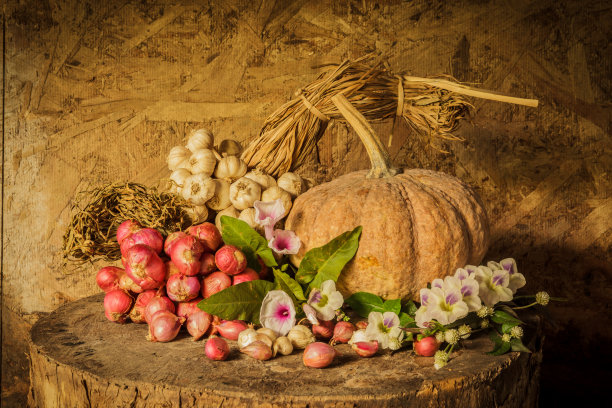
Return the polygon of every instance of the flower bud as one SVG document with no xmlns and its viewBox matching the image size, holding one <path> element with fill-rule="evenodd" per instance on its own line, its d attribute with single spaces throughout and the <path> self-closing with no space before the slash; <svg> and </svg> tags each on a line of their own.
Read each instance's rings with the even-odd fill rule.
<svg viewBox="0 0 612 408">
<path fill-rule="evenodd" d="M 519 339 L 524 335 L 523 330 L 520 326 L 516 326 L 512 328 L 510 332 L 511 337 L 513 337 Z"/>
<path fill-rule="evenodd" d="M 536 293 L 535 299 L 537 303 L 543 306 L 545 306 L 549 303 L 550 299 L 550 297 L 548 293 L 544 291 L 543 291 Z"/>
<path fill-rule="evenodd" d="M 287 337 L 291 342 L 294 348 L 299 349 L 304 349 L 309 344 L 315 342 L 315 337 L 311 330 L 307 327 L 302 325 L 297 325 L 292 328 L 287 335 Z"/>
<path fill-rule="evenodd" d="M 435 353 L 434 358 L 434 368 L 439 369 L 443 367 L 447 364 L 449 355 L 445 352 L 441 350 L 440 350 Z"/>
<path fill-rule="evenodd" d="M 502 342 L 509 343 L 511 341 L 511 337 L 510 334 L 506 333 L 504 334 L 503 334 L 501 338 Z"/>
<path fill-rule="evenodd" d="M 445 333 L 441 331 L 439 331 L 435 333 L 435 338 L 438 343 L 443 343 L 445 340 Z"/>
<path fill-rule="evenodd" d="M 471 328 L 469 325 L 465 324 L 462 324 L 458 329 L 459 336 L 463 339 L 467 339 L 471 334 L 472 329 Z"/>
<path fill-rule="evenodd" d="M 446 331 L 444 336 L 445 340 L 447 343 L 452 345 L 457 344 L 460 338 L 459 335 L 458 331 L 455 329 L 451 329 Z"/>
<path fill-rule="evenodd" d="M 485 329 L 489 327 L 489 323 L 490 323 L 488 319 L 483 319 L 481 322 L 481 328 Z"/>
</svg>

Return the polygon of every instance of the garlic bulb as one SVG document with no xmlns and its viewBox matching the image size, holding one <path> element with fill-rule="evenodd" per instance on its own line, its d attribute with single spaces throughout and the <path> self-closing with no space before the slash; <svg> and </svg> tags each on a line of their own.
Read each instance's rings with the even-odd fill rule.
<svg viewBox="0 0 612 408">
<path fill-rule="evenodd" d="M 193 131 L 189 137 L 186 146 L 190 151 L 194 153 L 199 150 L 206 149 L 212 149 L 214 146 L 214 139 L 212 134 L 209 130 L 203 129 L 198 129 Z"/>
<path fill-rule="evenodd" d="M 234 156 L 228 156 L 221 159 L 218 164 L 214 174 L 216 178 L 221 179 L 227 179 L 231 182 L 240 178 L 245 175 L 247 171 L 247 167 L 246 163 L 239 158 Z"/>
<path fill-rule="evenodd" d="M 223 157 L 228 156 L 239 156 L 242 151 L 242 147 L 239 142 L 229 139 L 225 139 L 219 144 L 218 151 Z"/>
<path fill-rule="evenodd" d="M 246 177 L 256 182 L 262 186 L 262 190 L 278 185 L 276 181 L 273 177 L 258 169 L 254 169 L 243 176 Z"/>
<path fill-rule="evenodd" d="M 235 208 L 239 210 L 243 210 L 253 206 L 254 202 L 260 199 L 261 195 L 261 186 L 253 180 L 243 177 L 230 185 L 230 200 Z"/>
<path fill-rule="evenodd" d="M 193 224 L 198 224 L 204 222 L 208 219 L 209 212 L 206 206 L 202 205 L 203 206 L 194 206 L 186 208 L 186 211 L 191 220 Z"/>
<path fill-rule="evenodd" d="M 274 358 L 278 352 L 282 355 L 290 355 L 293 351 L 293 346 L 291 342 L 288 338 L 283 336 L 284 337 L 279 337 L 274 341 L 273 346 L 273 356 Z"/>
<path fill-rule="evenodd" d="M 247 346 L 253 342 L 256 341 L 257 332 L 253 328 L 249 328 L 240 332 L 237 340 L 237 344 L 239 348 L 242 348 Z"/>
<path fill-rule="evenodd" d="M 260 341 L 262 342 L 271 348 L 272 348 L 273 344 L 273 340 L 271 339 L 267 336 L 263 334 L 257 333 L 255 337 L 256 339 L 256 341 Z"/>
<path fill-rule="evenodd" d="M 229 196 L 230 187 L 230 183 L 226 180 L 220 179 L 214 179 L 215 185 L 215 192 L 212 198 L 207 202 L 207 206 L 211 209 L 215 211 L 220 211 L 232 205 Z"/>
<path fill-rule="evenodd" d="M 229 216 L 234 218 L 238 218 L 239 216 L 239 212 L 232 206 L 231 206 L 219 212 L 218 212 L 215 218 L 215 224 L 219 231 L 222 231 L 222 228 L 220 220 L 223 215 Z"/>
<path fill-rule="evenodd" d="M 288 172 L 280 176 L 277 181 L 277 185 L 284 190 L 290 193 L 293 198 L 294 198 L 301 194 L 305 191 L 305 184 L 302 178 L 298 175 L 294 173 Z"/>
<path fill-rule="evenodd" d="M 255 222 L 255 209 L 251 207 L 246 209 L 245 209 L 240 212 L 239 219 L 246 222 L 251 228 L 255 229 L 259 229 L 259 225 Z"/>
<path fill-rule="evenodd" d="M 174 189 L 173 190 L 176 194 L 180 194 L 181 190 L 184 185 L 185 181 L 191 174 L 187 169 L 183 168 L 179 168 L 171 173 L 169 178 Z"/>
<path fill-rule="evenodd" d="M 273 341 L 275 341 L 277 339 L 278 335 L 275 331 L 269 328 L 265 328 L 263 327 L 259 329 L 258 328 L 257 333 L 265 335 L 271 339 Z"/>
<path fill-rule="evenodd" d="M 212 175 L 215 168 L 217 162 L 213 152 L 208 149 L 203 149 L 195 151 L 190 157 L 189 160 L 189 169 L 192 174 L 204 173 L 208 176 Z"/>
<path fill-rule="evenodd" d="M 182 146 L 174 146 L 170 151 L 167 157 L 168 168 L 173 171 L 179 168 L 189 168 L 189 160 L 191 153 L 188 149 Z"/>
<path fill-rule="evenodd" d="M 216 186 L 214 180 L 204 173 L 199 173 L 187 177 L 181 192 L 183 198 L 193 205 L 204 205 L 214 194 Z"/>
<path fill-rule="evenodd" d="M 288 214 L 292 206 L 292 201 L 290 193 L 281 188 L 277 186 L 275 186 L 267 189 L 262 193 L 261 197 L 261 201 L 267 202 L 276 200 L 277 199 L 281 199 L 283 205 L 285 210 L 283 217 Z"/>
<path fill-rule="evenodd" d="M 309 344 L 315 342 L 315 337 L 311 330 L 307 327 L 302 325 L 296 325 L 288 332 L 287 336 L 294 348 L 299 349 L 304 349 Z"/>
</svg>

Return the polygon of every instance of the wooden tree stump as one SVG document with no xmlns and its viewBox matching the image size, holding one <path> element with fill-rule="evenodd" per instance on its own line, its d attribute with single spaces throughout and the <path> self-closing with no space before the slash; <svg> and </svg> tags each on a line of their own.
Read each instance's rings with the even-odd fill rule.
<svg viewBox="0 0 612 408">
<path fill-rule="evenodd" d="M 236 343 L 230 342 L 232 350 L 229 360 L 218 362 L 209 361 L 204 355 L 204 341 L 193 342 L 189 336 L 181 333 L 175 341 L 168 343 L 152 343 L 145 340 L 147 326 L 143 324 L 114 324 L 105 319 L 103 311 L 103 293 L 68 304 L 38 321 L 31 331 L 31 385 L 29 404 L 36 407 L 265 407 L 386 407 L 536 407 L 538 397 L 540 364 L 542 357 L 539 337 L 535 335 L 530 345 L 534 353 L 511 353 L 501 356 L 491 356 L 484 353 L 493 347 L 486 335 L 465 341 L 465 346 L 455 353 L 447 366 L 439 370 L 433 369 L 433 358 L 417 357 L 409 350 L 402 350 L 393 354 L 383 352 L 370 359 L 360 358 L 346 345 L 336 346 L 341 354 L 333 365 L 324 369 L 310 369 L 303 365 L 301 351 L 264 362 L 258 361 L 238 352 Z"/>
</svg>

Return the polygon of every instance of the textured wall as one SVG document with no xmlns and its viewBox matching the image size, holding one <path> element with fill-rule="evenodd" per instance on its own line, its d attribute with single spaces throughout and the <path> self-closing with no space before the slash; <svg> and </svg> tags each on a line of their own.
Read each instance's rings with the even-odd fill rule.
<svg viewBox="0 0 612 408">
<path fill-rule="evenodd" d="M 476 186 L 488 208 L 494 229 L 493 243 L 486 260 L 514 256 L 527 278 L 529 291 L 548 289 L 553 295 L 570 297 L 570 303 L 552 305 L 545 360 L 550 373 L 579 369 L 580 365 L 567 366 L 568 355 L 577 353 L 591 372 L 601 370 L 611 354 L 600 350 L 610 341 L 612 208 L 610 173 L 612 13 L 606 2 L 534 1 L 273 1 L 197 1 L 178 3 L 158 1 L 8 1 L 3 10 L 6 27 L 6 90 L 4 102 L 3 303 L 12 313 L 4 313 L 3 345 L 11 331 L 10 317 L 28 322 L 68 301 L 96 293 L 93 267 L 63 267 L 59 253 L 75 193 L 105 182 L 128 179 L 153 185 L 167 174 L 164 159 L 170 147 L 179 143 L 189 129 L 205 125 L 220 137 L 247 141 L 256 136 L 264 118 L 317 75 L 319 65 L 380 51 L 392 69 L 421 76 L 449 73 L 461 80 L 511 95 L 536 98 L 542 103 L 537 109 L 476 100 L 474 121 L 457 132 L 466 142 L 439 142 L 435 149 L 400 125 L 390 142 L 391 123 L 375 127 L 398 165 L 444 170 Z M 342 123 L 329 129 L 319 143 L 317 156 L 304 172 L 322 181 L 364 166 L 365 153 L 354 134 Z"/>
</svg>

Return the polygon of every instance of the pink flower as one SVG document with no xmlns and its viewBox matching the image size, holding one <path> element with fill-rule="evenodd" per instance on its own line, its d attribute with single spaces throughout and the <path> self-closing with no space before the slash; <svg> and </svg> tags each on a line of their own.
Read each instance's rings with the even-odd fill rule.
<svg viewBox="0 0 612 408">
<path fill-rule="evenodd" d="M 302 308 L 307 318 L 311 324 L 315 325 L 319 324 L 319 322 L 316 315 L 316 310 L 311 306 L 307 303 L 302 304 Z"/>
<path fill-rule="evenodd" d="M 266 239 L 271 239 L 267 236 L 271 234 L 274 226 L 280 219 L 282 219 L 285 213 L 285 209 L 281 199 L 276 199 L 276 200 L 267 202 L 259 201 L 254 201 L 255 215 L 255 222 L 266 230 Z"/>
<path fill-rule="evenodd" d="M 293 231 L 276 229 L 270 235 L 269 237 L 267 233 L 268 245 L 272 250 L 278 254 L 295 254 L 299 251 L 301 244 L 300 240 L 297 236 Z"/>
<path fill-rule="evenodd" d="M 267 293 L 262 303 L 260 311 L 260 322 L 264 328 L 268 328 L 283 336 L 287 334 L 291 328 L 295 326 L 296 321 L 295 316 L 296 314 L 292 299 L 287 293 L 281 290 L 272 290 Z"/>
</svg>

